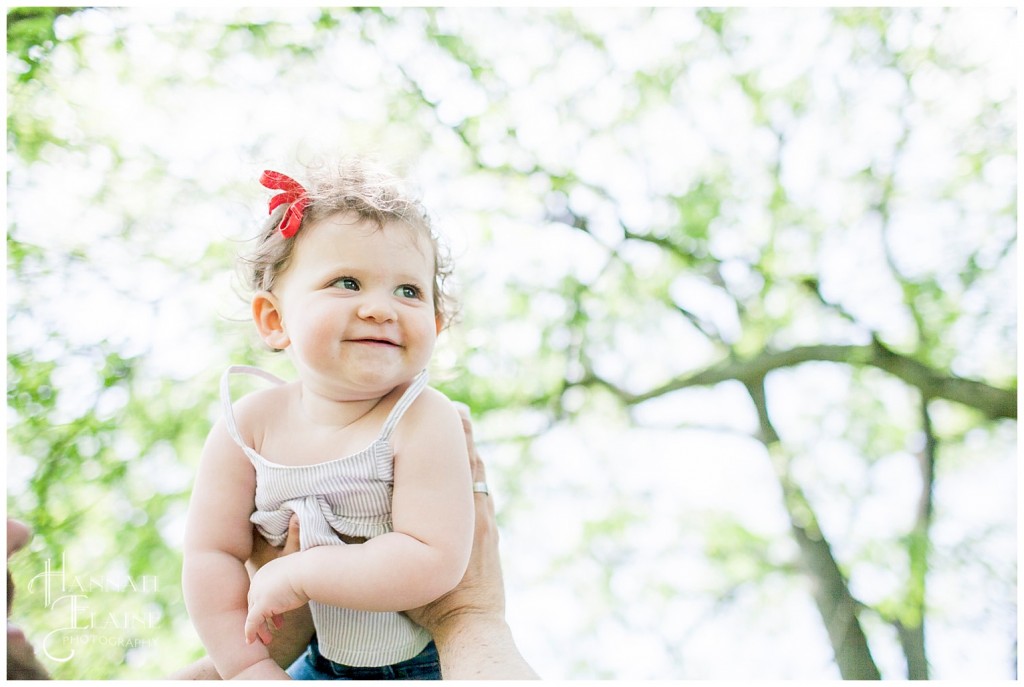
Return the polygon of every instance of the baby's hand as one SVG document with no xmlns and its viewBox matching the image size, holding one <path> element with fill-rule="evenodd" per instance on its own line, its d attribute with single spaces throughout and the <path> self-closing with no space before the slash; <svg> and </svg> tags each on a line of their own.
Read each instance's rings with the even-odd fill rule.
<svg viewBox="0 0 1024 687">
<path fill-rule="evenodd" d="M 310 600 L 293 583 L 289 573 L 296 556 L 287 556 L 268 562 L 252 576 L 248 597 L 248 612 L 244 627 L 246 643 L 251 644 L 258 638 L 264 645 L 268 645 L 272 639 L 270 624 L 273 623 L 274 628 L 280 629 L 283 623 L 282 614 L 305 605 Z"/>
</svg>

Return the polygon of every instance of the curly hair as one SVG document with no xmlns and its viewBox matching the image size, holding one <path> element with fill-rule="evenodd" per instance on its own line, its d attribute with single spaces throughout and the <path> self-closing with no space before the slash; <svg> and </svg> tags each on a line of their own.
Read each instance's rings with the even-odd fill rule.
<svg viewBox="0 0 1024 687">
<path fill-rule="evenodd" d="M 288 206 L 282 205 L 269 215 L 255 240 L 255 248 L 238 259 L 246 285 L 252 292 L 272 290 L 280 274 L 288 267 L 296 241 L 303 233 L 304 228 L 338 213 L 351 213 L 381 229 L 390 222 L 400 222 L 428 238 L 434 254 L 433 303 L 437 316 L 446 324 L 452 316 L 451 296 L 446 292 L 446 281 L 451 273 L 450 257 L 421 202 L 414 197 L 400 178 L 384 169 L 359 158 L 346 158 L 333 164 L 308 168 L 305 187 L 308 200 L 298 231 L 290 238 L 283 237 L 278 226 Z"/>
</svg>

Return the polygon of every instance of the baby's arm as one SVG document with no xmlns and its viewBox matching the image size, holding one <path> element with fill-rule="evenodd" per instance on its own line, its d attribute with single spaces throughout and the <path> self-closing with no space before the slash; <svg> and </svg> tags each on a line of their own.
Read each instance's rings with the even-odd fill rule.
<svg viewBox="0 0 1024 687">
<path fill-rule="evenodd" d="M 311 599 L 329 605 L 372 611 L 401 611 L 424 605 L 455 587 L 464 574 L 473 542 L 473 500 L 465 438 L 458 413 L 452 403 L 440 393 L 428 387 L 412 405 L 398 426 L 394 439 L 396 454 L 392 518 L 394 531 L 357 545 L 316 547 L 271 562 L 255 574 L 250 590 L 250 609 L 245 632 L 250 642 L 262 634 L 267 620 Z"/>
<path fill-rule="evenodd" d="M 220 675 L 226 678 L 270 678 L 287 679 L 286 673 L 273 661 L 264 645 L 246 643 L 243 630 L 246 613 L 249 577 L 243 564 L 252 552 L 253 533 L 249 518 L 252 511 L 255 488 L 255 474 L 245 455 L 229 435 L 221 421 L 211 431 L 203 451 L 188 513 L 183 574 L 183 586 L 186 605 L 191 618 Z"/>
</svg>

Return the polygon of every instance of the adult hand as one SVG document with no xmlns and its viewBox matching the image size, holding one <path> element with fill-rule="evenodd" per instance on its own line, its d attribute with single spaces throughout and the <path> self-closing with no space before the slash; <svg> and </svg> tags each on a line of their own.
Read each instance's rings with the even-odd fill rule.
<svg viewBox="0 0 1024 687">
<path fill-rule="evenodd" d="M 254 542 L 252 552 L 246 564 L 246 568 L 251 578 L 261 567 L 280 557 L 300 551 L 299 526 L 299 520 L 297 515 L 293 513 L 289 521 L 289 527 L 284 544 L 280 547 L 273 547 L 254 527 L 253 534 Z"/>
<path fill-rule="evenodd" d="M 8 621 L 7 630 L 7 680 L 49 679 L 49 675 L 37 659 L 33 648 L 21 630 Z M 7 557 L 24 547 L 31 538 L 31 529 L 21 521 L 7 519 Z M 9 618 L 15 591 L 12 577 L 8 568 L 7 579 L 7 612 Z"/>
</svg>

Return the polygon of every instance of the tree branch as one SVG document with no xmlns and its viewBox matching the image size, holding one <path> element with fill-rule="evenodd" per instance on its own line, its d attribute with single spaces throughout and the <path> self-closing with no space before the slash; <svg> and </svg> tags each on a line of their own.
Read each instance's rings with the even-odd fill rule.
<svg viewBox="0 0 1024 687">
<path fill-rule="evenodd" d="M 933 510 L 934 486 L 934 474 L 937 450 L 937 438 L 934 432 L 928 405 L 929 398 L 921 397 L 921 415 L 924 444 L 919 455 L 919 466 L 921 477 L 921 487 L 914 527 L 907 540 L 907 551 L 909 562 L 909 578 L 905 610 L 893 620 L 907 663 L 908 678 L 912 680 L 928 680 L 929 670 L 925 642 L 926 586 L 929 564 L 930 532 Z"/>
<path fill-rule="evenodd" d="M 783 500 L 790 521 L 791 531 L 800 550 L 800 559 L 804 569 L 812 581 L 812 595 L 828 634 L 842 679 L 877 680 L 881 677 L 858 617 L 859 605 L 850 592 L 848 583 L 832 553 L 830 545 L 821 530 L 810 503 L 798 485 L 792 480 L 787 466 L 779 458 L 780 438 L 768 415 L 763 379 L 744 382 L 758 414 L 761 440 L 773 458 L 773 464 L 783 492 Z"/>
<path fill-rule="evenodd" d="M 925 397 L 949 400 L 977 409 L 990 418 L 1017 418 L 1016 388 L 1003 389 L 981 382 L 938 371 L 910 357 L 891 350 L 876 339 L 866 345 L 843 345 L 823 344 L 798 347 L 781 351 L 763 351 L 754 357 L 746 359 L 729 358 L 700 370 L 683 375 L 642 393 L 632 393 L 590 371 L 581 382 L 605 386 L 628 405 L 635 405 L 684 388 L 713 385 L 726 381 L 753 382 L 776 370 L 811 362 L 830 362 L 860 366 L 870 366 L 887 372 L 919 390 Z"/>
</svg>

